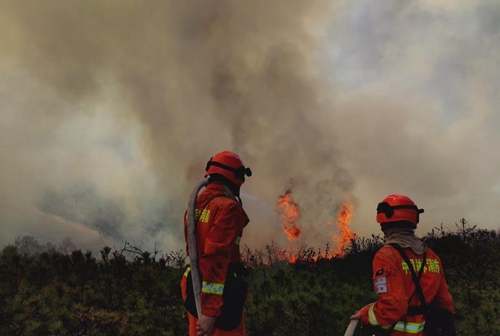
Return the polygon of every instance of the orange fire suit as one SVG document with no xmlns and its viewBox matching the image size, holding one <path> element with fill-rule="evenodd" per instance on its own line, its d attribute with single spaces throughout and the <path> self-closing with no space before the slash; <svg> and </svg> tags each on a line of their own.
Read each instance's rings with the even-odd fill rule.
<svg viewBox="0 0 500 336">
<path fill-rule="evenodd" d="M 391 246 L 386 245 L 377 252 L 373 261 L 373 283 L 375 291 L 379 296 L 377 301 L 360 309 L 361 321 L 365 325 L 379 326 L 387 330 L 393 328 L 390 335 L 423 335 L 425 320 L 423 315 L 407 316 L 408 306 L 420 306 L 420 302 L 412 276 L 407 264 L 397 250 Z M 425 299 L 427 303 L 434 302 L 438 307 L 443 308 L 454 315 L 454 303 L 448 289 L 440 259 L 431 249 L 427 248 L 426 264 L 420 282 Z M 406 253 L 416 273 L 420 270 L 423 260 L 423 255 L 418 255 L 409 248 L 404 248 Z"/>
<path fill-rule="evenodd" d="M 243 232 L 243 228 L 248 224 L 249 220 L 241 205 L 236 200 L 225 195 L 225 187 L 221 184 L 214 182 L 207 185 L 205 189 L 197 197 L 195 215 L 197 219 L 196 230 L 197 251 L 199 258 L 199 270 L 202 281 L 201 297 L 202 315 L 216 317 L 220 316 L 223 303 L 222 296 L 229 264 L 240 262 L 240 256 L 239 243 Z M 241 321 L 235 329 L 228 331 L 215 329 L 212 336 L 246 336 L 244 329 L 244 320 L 242 315 Z M 186 302 L 189 268 L 181 280 L 182 299 Z M 189 321 L 189 336 L 196 336 L 196 328 L 197 318 L 188 313 Z M 184 218 L 184 227 L 186 246 L 188 241 L 187 230 L 187 214 Z M 186 250 L 189 256 L 189 250 L 187 246 Z"/>
</svg>

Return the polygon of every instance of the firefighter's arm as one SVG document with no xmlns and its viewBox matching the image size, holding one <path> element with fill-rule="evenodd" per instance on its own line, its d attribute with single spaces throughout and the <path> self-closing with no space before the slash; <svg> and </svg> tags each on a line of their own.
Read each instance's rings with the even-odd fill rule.
<svg viewBox="0 0 500 336">
<path fill-rule="evenodd" d="M 390 326 L 398 321 L 406 314 L 408 307 L 408 299 L 405 290 L 401 272 L 398 268 L 396 260 L 390 253 L 386 247 L 377 252 L 373 261 L 373 284 L 375 292 L 378 294 L 378 300 L 374 303 L 362 308 L 360 314 L 362 323 L 374 326 Z"/>
<path fill-rule="evenodd" d="M 200 258 L 200 270 L 203 276 L 201 299 L 203 315 L 210 316 L 219 316 L 223 302 L 222 298 L 226 277 L 227 270 L 229 265 L 232 251 L 237 238 L 240 232 L 242 219 L 241 215 L 242 211 L 240 206 L 235 202 L 229 202 L 225 204 L 216 212 L 213 226 L 206 237 L 204 250 Z"/>
</svg>

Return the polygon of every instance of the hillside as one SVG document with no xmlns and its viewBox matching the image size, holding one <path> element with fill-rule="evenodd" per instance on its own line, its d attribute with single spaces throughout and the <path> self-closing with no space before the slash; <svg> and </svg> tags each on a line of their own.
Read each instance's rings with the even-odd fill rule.
<svg viewBox="0 0 500 336">
<path fill-rule="evenodd" d="M 185 268 L 185 255 L 181 250 L 162 254 L 157 251 L 151 253 L 126 244 L 122 251 L 103 246 L 99 256 L 78 250 L 68 242 L 65 250 L 51 246 L 33 251 L 26 249 L 26 237 L 2 249 L 0 256 L 0 335 L 187 335 L 187 324 L 180 295 L 179 282 Z M 298 250 L 292 264 L 284 257 L 284 251 L 271 242 L 264 250 L 254 251 L 244 248 L 243 255 L 250 272 L 249 279 L 251 293 L 246 309 L 246 324 L 249 335 L 257 336 L 276 335 L 343 335 L 351 312 L 376 299 L 371 287 L 371 260 L 375 252 L 382 244 L 381 236 L 353 239 L 343 258 L 321 258 L 329 248 L 320 251 L 307 247 Z M 450 289 L 456 302 L 458 331 L 460 335 L 500 335 L 500 236 L 498 232 L 469 226 L 463 219 L 455 232 L 436 230 L 422 238 L 441 256 Z M 357 335 L 367 334 L 361 328 Z"/>
</svg>

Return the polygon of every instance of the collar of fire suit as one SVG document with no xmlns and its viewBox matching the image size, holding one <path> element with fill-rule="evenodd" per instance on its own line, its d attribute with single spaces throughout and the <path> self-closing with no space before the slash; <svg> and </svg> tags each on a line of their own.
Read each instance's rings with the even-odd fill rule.
<svg viewBox="0 0 500 336">
<path fill-rule="evenodd" d="M 416 237 L 412 229 L 402 228 L 392 228 L 385 231 L 385 245 L 388 245 L 392 243 L 395 243 L 399 245 L 403 248 L 410 248 L 417 254 L 422 254 L 427 250 L 427 245 L 423 241 Z"/>
<path fill-rule="evenodd" d="M 234 194 L 228 187 L 221 183 L 217 182 L 210 182 L 206 187 L 206 188 L 205 194 L 207 194 L 207 198 L 211 198 L 223 196 L 231 199 L 241 204 L 237 199 Z"/>
</svg>

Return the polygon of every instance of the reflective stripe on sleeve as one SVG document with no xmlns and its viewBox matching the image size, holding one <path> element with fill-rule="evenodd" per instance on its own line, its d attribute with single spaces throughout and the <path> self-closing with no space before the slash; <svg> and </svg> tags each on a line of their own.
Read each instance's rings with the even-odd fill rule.
<svg viewBox="0 0 500 336">
<path fill-rule="evenodd" d="M 368 313 L 369 321 L 371 325 L 376 326 L 380 325 L 380 324 L 377 319 L 374 312 L 374 304 L 372 304 L 369 309 Z"/>
<path fill-rule="evenodd" d="M 398 321 L 395 326 L 393 330 L 404 332 L 411 334 L 417 334 L 423 331 L 425 325 L 425 321 L 420 323 L 414 322 L 410 322 Z"/>
<path fill-rule="evenodd" d="M 239 236 L 238 236 L 235 241 L 235 244 L 238 245 L 240 244 L 241 237 Z"/>
<path fill-rule="evenodd" d="M 220 295 L 224 294 L 223 293 L 224 288 L 224 284 L 220 283 L 214 283 L 203 281 L 202 284 L 202 292 L 205 293 Z"/>
<path fill-rule="evenodd" d="M 187 277 L 191 269 L 189 268 L 191 267 L 187 267 L 186 271 L 184 272 L 183 276 Z"/>
</svg>

